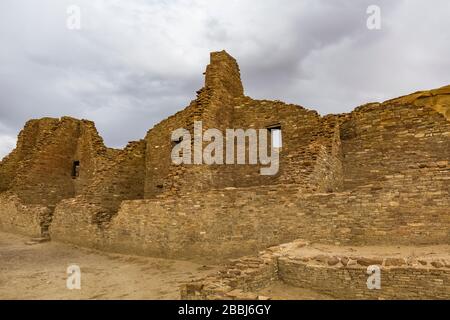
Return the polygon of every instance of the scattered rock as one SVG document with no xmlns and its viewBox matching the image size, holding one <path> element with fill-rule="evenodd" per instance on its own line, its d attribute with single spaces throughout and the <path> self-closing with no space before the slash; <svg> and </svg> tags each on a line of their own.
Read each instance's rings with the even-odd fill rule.
<svg viewBox="0 0 450 320">
<path fill-rule="evenodd" d="M 383 261 L 382 260 L 381 258 L 374 258 L 361 257 L 357 258 L 357 263 L 363 266 L 377 265 L 381 265 Z"/>
<path fill-rule="evenodd" d="M 330 257 L 328 260 L 328 265 L 332 266 L 336 265 L 341 261 L 336 257 Z"/>
<path fill-rule="evenodd" d="M 418 262 L 422 265 L 426 265 L 429 263 L 427 261 L 423 260 L 418 260 Z"/>
<path fill-rule="evenodd" d="M 431 264 L 433 267 L 438 268 L 442 268 L 444 267 L 444 263 L 443 263 L 440 261 L 432 261 Z"/>
<path fill-rule="evenodd" d="M 385 266 L 401 266 L 406 264 L 405 260 L 402 258 L 386 258 L 385 261 Z"/>
</svg>

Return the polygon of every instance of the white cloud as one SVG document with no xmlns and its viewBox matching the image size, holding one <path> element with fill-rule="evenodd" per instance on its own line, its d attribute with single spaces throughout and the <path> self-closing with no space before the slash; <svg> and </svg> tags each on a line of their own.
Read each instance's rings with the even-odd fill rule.
<svg viewBox="0 0 450 320">
<path fill-rule="evenodd" d="M 0 161 L 13 150 L 16 144 L 16 138 L 12 137 L 13 136 L 4 135 L 0 134 Z"/>
</svg>

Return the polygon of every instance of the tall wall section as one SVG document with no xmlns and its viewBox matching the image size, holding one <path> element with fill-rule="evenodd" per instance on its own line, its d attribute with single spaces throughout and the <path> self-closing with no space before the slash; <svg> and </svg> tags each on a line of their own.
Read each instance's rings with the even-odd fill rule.
<svg viewBox="0 0 450 320">
<path fill-rule="evenodd" d="M 225 52 L 211 52 L 210 62 L 205 71 L 205 86 L 197 92 L 197 98 L 184 110 L 158 124 L 148 132 L 146 139 L 147 143 L 146 164 L 146 181 L 145 194 L 147 198 L 162 194 L 171 195 L 187 192 L 206 190 L 219 185 L 232 186 L 232 178 L 228 177 L 224 180 L 217 179 L 218 172 L 224 167 L 198 165 L 173 165 L 171 158 L 171 153 L 174 143 L 171 139 L 171 135 L 174 130 L 181 128 L 189 130 L 191 134 L 191 145 L 194 146 L 194 121 L 202 121 L 202 132 L 214 128 L 224 131 L 232 126 L 232 118 L 234 101 L 238 98 L 243 97 L 243 88 L 240 78 L 239 68 L 235 59 Z"/>
<path fill-rule="evenodd" d="M 334 117 L 322 118 L 314 111 L 307 110 L 299 106 L 285 104 L 279 101 L 257 100 L 244 96 L 239 68 L 234 58 L 224 51 L 211 53 L 211 61 L 205 72 L 205 86 L 197 92 L 197 98 L 184 110 L 158 124 L 147 133 L 145 198 L 150 198 L 160 195 L 165 196 L 209 190 L 213 188 L 241 187 L 280 184 L 297 184 L 305 189 L 314 191 L 339 190 L 342 185 L 342 172 L 339 121 Z M 191 146 L 194 146 L 194 130 L 193 126 L 195 121 L 201 121 L 203 133 L 210 128 L 218 129 L 226 137 L 226 129 L 264 129 L 276 126 L 282 129 L 283 145 L 280 155 L 280 171 L 274 176 L 261 176 L 260 169 L 269 165 L 253 164 L 203 165 L 193 164 L 174 165 L 171 160 L 171 151 L 174 146 L 171 136 L 172 131 L 183 127 L 191 132 Z M 247 138 L 246 160 L 248 164 L 248 142 Z M 223 160 L 225 158 L 226 144 L 224 140 Z M 202 142 L 204 148 L 210 142 Z"/>
<path fill-rule="evenodd" d="M 341 136 L 344 160 L 344 181 L 345 189 L 350 190 L 359 186 L 386 181 L 386 177 L 392 175 L 401 175 L 407 173 L 416 176 L 422 174 L 421 168 L 434 169 L 438 171 L 448 169 L 448 164 L 450 157 L 450 138 L 449 134 L 450 122 L 446 120 L 444 116 L 436 111 L 431 107 L 418 107 L 411 105 L 371 104 L 356 109 L 341 126 Z"/>
</svg>

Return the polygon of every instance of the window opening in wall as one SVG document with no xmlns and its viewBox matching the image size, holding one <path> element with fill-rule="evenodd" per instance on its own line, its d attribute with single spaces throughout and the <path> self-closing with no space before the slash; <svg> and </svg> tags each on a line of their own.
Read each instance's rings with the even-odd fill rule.
<svg viewBox="0 0 450 320">
<path fill-rule="evenodd" d="M 73 161 L 72 172 L 72 178 L 74 178 L 74 179 L 78 177 L 79 177 L 80 167 L 80 161 Z"/>
<path fill-rule="evenodd" d="M 274 125 L 276 126 L 271 126 L 267 128 L 269 130 L 271 137 L 271 139 L 272 147 L 275 148 L 281 149 L 282 145 L 282 133 L 281 126 L 279 125 Z"/>
</svg>

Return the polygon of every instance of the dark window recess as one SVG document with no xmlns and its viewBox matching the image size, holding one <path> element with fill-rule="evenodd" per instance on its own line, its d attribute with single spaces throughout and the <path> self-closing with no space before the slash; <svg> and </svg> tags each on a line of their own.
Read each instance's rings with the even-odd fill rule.
<svg viewBox="0 0 450 320">
<path fill-rule="evenodd" d="M 73 162 L 72 171 L 72 178 L 76 178 L 79 177 L 80 167 L 80 161 L 75 161 Z"/>
</svg>

